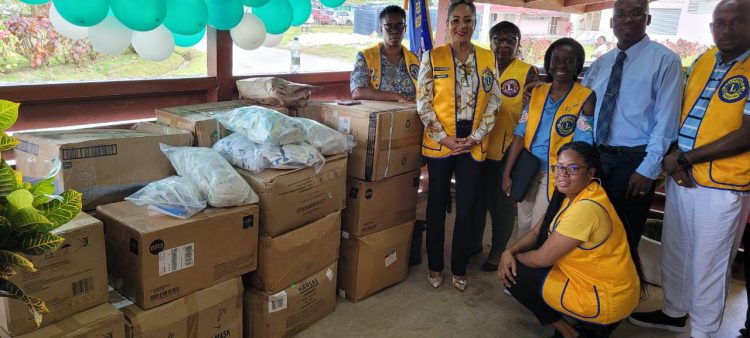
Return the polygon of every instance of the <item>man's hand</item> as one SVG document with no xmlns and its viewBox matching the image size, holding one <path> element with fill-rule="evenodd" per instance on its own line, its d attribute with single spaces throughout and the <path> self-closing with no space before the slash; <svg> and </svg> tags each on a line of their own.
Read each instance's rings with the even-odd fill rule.
<svg viewBox="0 0 750 338">
<path fill-rule="evenodd" d="M 663 160 L 662 164 L 664 171 L 668 174 L 670 174 L 685 169 L 681 166 L 680 166 L 677 160 L 681 152 L 679 149 L 675 148 L 666 155 Z"/>
<path fill-rule="evenodd" d="M 680 186 L 687 188 L 692 188 L 695 186 L 693 181 L 688 172 L 689 168 L 685 169 L 679 170 L 671 174 L 672 179 L 674 179 L 675 183 L 679 185 Z"/>
<path fill-rule="evenodd" d="M 631 198 L 631 199 L 644 197 L 649 193 L 651 189 L 653 184 L 653 180 L 638 173 L 634 172 L 631 176 L 626 194 L 626 198 Z"/>
</svg>

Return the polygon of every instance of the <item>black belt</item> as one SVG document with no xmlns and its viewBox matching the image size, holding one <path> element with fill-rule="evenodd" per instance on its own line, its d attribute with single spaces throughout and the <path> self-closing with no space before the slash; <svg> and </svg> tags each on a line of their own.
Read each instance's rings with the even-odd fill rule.
<svg viewBox="0 0 750 338">
<path fill-rule="evenodd" d="M 617 146 L 599 145 L 597 147 L 600 153 L 613 154 L 623 154 L 642 153 L 646 152 L 647 145 L 634 146 L 636 147 Z"/>
</svg>

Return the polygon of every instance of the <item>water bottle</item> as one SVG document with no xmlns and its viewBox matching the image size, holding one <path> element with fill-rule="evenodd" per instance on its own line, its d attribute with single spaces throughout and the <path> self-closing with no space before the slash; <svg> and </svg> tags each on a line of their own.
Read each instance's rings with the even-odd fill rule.
<svg viewBox="0 0 750 338">
<path fill-rule="evenodd" d="M 299 38 L 295 37 L 291 44 L 291 65 L 290 69 L 292 73 L 297 73 L 300 71 L 301 55 L 301 48 Z"/>
</svg>

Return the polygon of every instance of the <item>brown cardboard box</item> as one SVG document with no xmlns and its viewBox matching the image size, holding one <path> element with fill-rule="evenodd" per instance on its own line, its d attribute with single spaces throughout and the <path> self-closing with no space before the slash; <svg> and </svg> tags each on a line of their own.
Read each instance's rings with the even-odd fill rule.
<svg viewBox="0 0 750 338">
<path fill-rule="evenodd" d="M 292 284 L 318 271 L 338 258 L 339 253 L 341 221 L 341 212 L 337 211 L 321 219 L 276 237 L 261 236 L 259 240 L 258 268 L 255 272 L 250 274 L 250 285 L 269 293 L 275 293 L 288 287 Z"/>
<path fill-rule="evenodd" d="M 242 337 L 243 323 L 242 306 L 244 289 L 240 278 L 235 278 L 201 290 L 176 300 L 149 310 L 144 310 L 125 298 L 114 290 L 110 291 L 110 302 L 125 314 L 125 333 L 127 338 L 151 338 L 180 337 L 189 338 Z"/>
<path fill-rule="evenodd" d="M 270 236 L 276 236 L 300 227 L 345 207 L 346 167 L 346 155 L 341 154 L 326 158 L 325 166 L 317 173 L 310 167 L 291 170 L 277 170 L 271 169 L 256 173 L 238 169 L 238 173 L 245 178 L 255 192 L 259 195 L 261 212 L 261 232 Z"/>
<path fill-rule="evenodd" d="M 49 325 L 66 318 L 74 314 L 107 302 L 107 276 L 103 230 L 101 221 L 81 212 L 75 219 L 53 231 L 53 233 L 64 238 L 65 242 L 56 252 L 43 256 L 33 256 L 29 257 L 38 270 L 37 272 L 26 272 L 16 267 L 18 274 L 9 280 L 20 287 L 31 296 L 44 300 L 50 311 L 43 319 L 42 326 Z M 0 298 L 0 326 L 12 335 L 19 335 L 36 329 L 32 316 L 28 313 L 26 304 L 16 299 Z"/>
<path fill-rule="evenodd" d="M 246 289 L 245 298 L 244 324 L 246 337 L 259 338 L 270 338 L 289 337 L 318 321 L 334 311 L 336 302 L 336 285 L 337 263 L 335 261 L 323 269 L 278 293 L 270 294 L 252 288 Z"/>
<path fill-rule="evenodd" d="M 145 310 L 185 296 L 196 291 L 236 277 L 254 270 L 257 264 L 258 218 L 258 206 L 252 205 L 223 209 L 206 209 L 186 220 L 166 216 L 128 202 L 122 202 L 97 207 L 97 217 L 104 220 L 107 256 L 111 282 L 114 288 Z"/>
<path fill-rule="evenodd" d="M 374 233 L 415 219 L 416 213 L 417 192 L 419 187 L 420 172 L 418 170 L 397 176 L 374 182 L 363 181 L 352 178 L 347 178 L 347 206 L 343 213 L 343 229 L 351 235 L 359 237 Z"/>
<path fill-rule="evenodd" d="M 85 311 L 78 313 L 69 315 L 64 319 L 56 323 L 20 336 L 13 336 L 0 329 L 0 338 L 100 338 L 104 337 L 109 338 L 125 338 L 123 314 L 110 304 L 106 303 Z"/>
<path fill-rule="evenodd" d="M 321 122 L 345 134 L 350 135 L 357 144 L 349 156 L 348 167 L 348 176 L 367 181 L 375 181 L 405 173 L 418 169 L 420 163 L 423 126 L 414 104 L 364 100 L 358 105 L 348 106 L 338 105 L 334 103 L 324 104 Z"/>
<path fill-rule="evenodd" d="M 62 169 L 58 175 L 56 185 L 60 190 L 73 189 L 83 193 L 83 210 L 92 210 L 98 205 L 121 201 L 127 196 L 149 183 L 175 174 L 171 164 L 159 148 L 159 143 L 175 146 L 189 146 L 192 141 L 192 135 L 184 131 L 180 131 L 173 134 L 165 134 L 144 130 L 112 129 L 84 129 L 69 131 L 51 131 L 28 133 L 22 133 L 15 135 L 21 142 L 15 149 L 16 166 L 25 176 L 33 178 L 46 178 L 53 166 L 53 158 L 62 161 Z"/>
<path fill-rule="evenodd" d="M 339 295 L 353 301 L 359 301 L 387 287 L 405 280 L 407 276 L 412 231 L 414 226 L 413 220 L 403 224 L 359 238 L 349 236 L 347 232 L 342 232 L 342 238 L 340 258 L 340 270 L 338 283 Z"/>
<path fill-rule="evenodd" d="M 288 114 L 288 108 L 263 105 L 261 105 L 254 101 L 244 100 L 235 100 L 192 105 L 156 109 L 156 113 L 157 121 L 186 130 L 191 131 L 195 136 L 195 146 L 204 147 L 210 147 L 221 138 L 229 134 L 226 130 L 215 118 L 216 114 L 227 112 L 237 108 L 254 105 L 258 105 L 279 111 L 284 114 Z"/>
</svg>

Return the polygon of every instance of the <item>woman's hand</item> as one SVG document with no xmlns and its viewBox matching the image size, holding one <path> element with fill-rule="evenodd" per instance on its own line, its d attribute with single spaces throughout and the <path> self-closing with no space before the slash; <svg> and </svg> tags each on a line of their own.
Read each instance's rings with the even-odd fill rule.
<svg viewBox="0 0 750 338">
<path fill-rule="evenodd" d="M 469 148 L 470 146 L 465 143 L 464 143 L 463 139 L 458 139 L 454 137 L 450 136 L 448 136 L 440 140 L 439 144 L 443 145 L 447 147 L 455 153 Z"/>
<path fill-rule="evenodd" d="M 515 278 L 516 276 L 516 260 L 512 253 L 508 250 L 506 250 L 502 253 L 500 262 L 498 268 L 497 274 L 501 282 L 504 286 L 510 288 L 512 284 L 516 284 Z"/>
<path fill-rule="evenodd" d="M 528 104 L 529 103 L 531 98 L 531 94 L 534 89 L 539 87 L 543 85 L 544 83 L 540 81 L 533 81 L 535 82 L 528 83 L 524 88 L 523 96 L 523 100 L 524 106 Z"/>
<path fill-rule="evenodd" d="M 511 188 L 512 184 L 512 180 L 510 176 L 510 174 L 505 174 L 504 172 L 503 176 L 502 187 L 504 193 L 508 196 L 510 196 Z"/>
<path fill-rule="evenodd" d="M 469 153 L 471 152 L 470 148 L 478 143 L 470 135 L 469 137 L 463 138 L 457 138 L 456 141 L 463 146 L 463 148 L 459 150 L 455 150 L 452 154 L 453 155 L 460 155 L 465 153 Z"/>
</svg>

